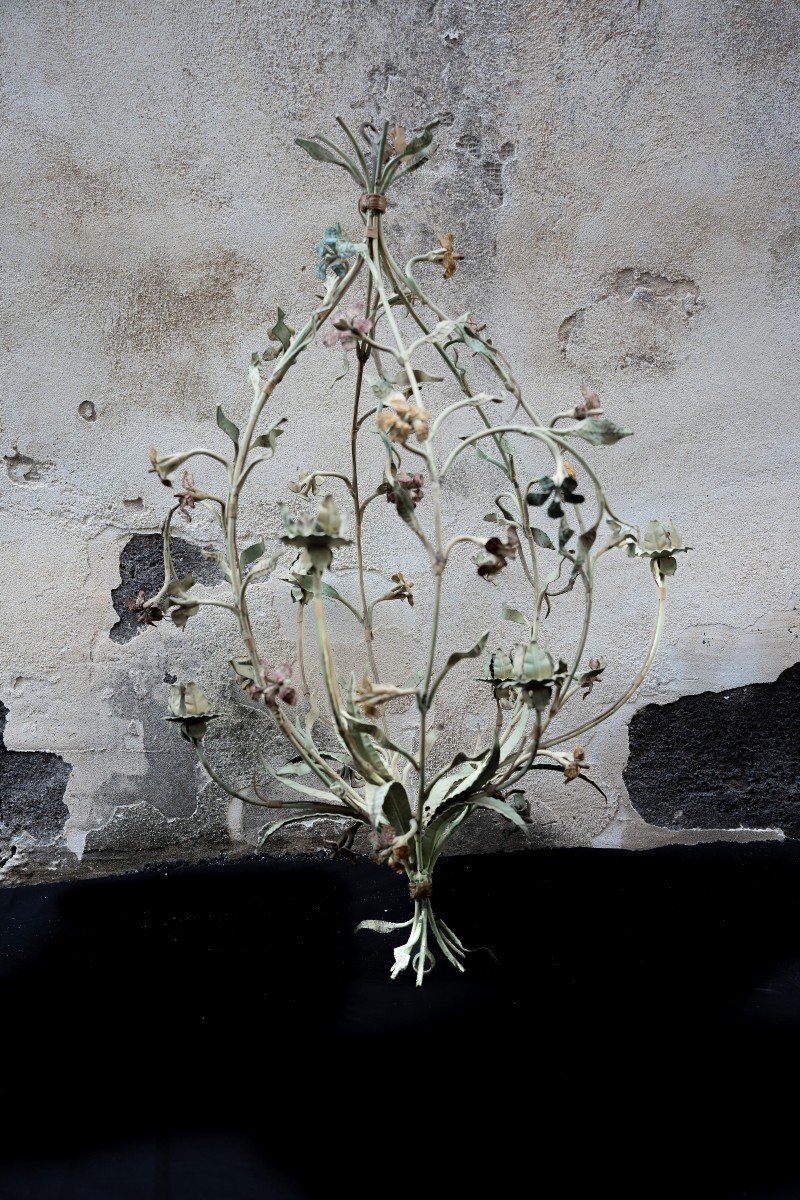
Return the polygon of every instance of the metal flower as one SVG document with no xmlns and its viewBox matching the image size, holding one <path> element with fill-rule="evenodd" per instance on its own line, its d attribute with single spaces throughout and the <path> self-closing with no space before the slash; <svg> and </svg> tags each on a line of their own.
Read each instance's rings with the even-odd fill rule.
<svg viewBox="0 0 800 1200">
<path fill-rule="evenodd" d="M 176 684 L 170 688 L 168 704 L 171 715 L 167 720 L 180 723 L 182 736 L 191 742 L 199 742 L 206 735 L 208 722 L 218 715 L 211 712 L 208 700 L 197 684 L 193 682 L 185 684 Z"/>
<path fill-rule="evenodd" d="M 598 682 L 607 665 L 605 658 L 590 658 L 587 670 L 581 674 L 578 680 L 579 685 L 582 690 L 584 698 L 588 697 L 591 693 L 595 684 Z"/>
<path fill-rule="evenodd" d="M 416 508 L 423 498 L 424 494 L 423 488 L 424 482 L 423 475 L 419 473 L 409 474 L 401 472 L 395 475 L 391 485 L 387 485 L 386 496 L 389 503 L 397 506 L 401 499 L 401 492 L 405 493 L 412 508 Z"/>
<path fill-rule="evenodd" d="M 160 480 L 165 486 L 172 487 L 172 477 L 179 468 L 191 457 L 191 453 L 181 453 L 173 455 L 160 456 L 155 448 L 151 447 L 149 451 L 149 457 L 151 464 L 151 471 L 157 474 Z"/>
<path fill-rule="evenodd" d="M 553 518 L 563 517 L 564 513 L 563 504 L 577 505 L 585 502 L 585 497 L 577 492 L 578 484 L 574 476 L 565 468 L 562 479 L 558 475 L 541 477 L 526 495 L 526 500 L 529 505 L 540 507 L 549 499 L 547 510 L 547 515 Z"/>
<path fill-rule="evenodd" d="M 510 561 L 516 558 L 519 545 L 519 539 L 514 526 L 508 526 L 506 541 L 497 536 L 490 537 L 484 543 L 483 549 L 473 556 L 473 561 L 477 563 L 477 572 L 479 576 L 491 579 L 507 566 Z"/>
<path fill-rule="evenodd" d="M 583 397 L 583 402 L 576 405 L 573 411 L 573 415 L 576 420 L 583 420 L 590 416 L 601 414 L 603 411 L 599 395 L 596 391 L 583 384 L 581 387 L 581 393 Z"/>
<path fill-rule="evenodd" d="M 387 397 L 377 417 L 377 424 L 380 430 L 386 434 L 392 442 L 405 445 L 412 432 L 420 443 L 428 438 L 428 424 L 429 412 L 407 398 L 400 392 L 394 392 Z"/>
<path fill-rule="evenodd" d="M 193 474 L 185 469 L 181 477 L 181 485 L 182 491 L 176 493 L 176 497 L 179 501 L 179 511 L 183 517 L 190 521 L 194 509 L 196 504 L 195 485 L 195 480 Z"/>
<path fill-rule="evenodd" d="M 327 273 L 331 271 L 340 278 L 345 275 L 349 267 L 349 260 L 356 251 L 354 244 L 343 239 L 341 226 L 328 227 L 317 247 L 317 261 L 316 274 L 319 279 L 325 280 Z"/>
<path fill-rule="evenodd" d="M 678 567 L 675 554 L 688 552 L 691 548 L 684 545 L 678 532 L 671 520 L 665 524 L 655 519 L 650 522 L 643 538 L 638 543 L 633 535 L 627 538 L 627 551 L 630 557 L 640 557 L 649 558 L 654 568 L 663 576 L 673 575 Z"/>
<path fill-rule="evenodd" d="M 398 571 L 392 574 L 391 579 L 394 585 L 387 598 L 406 600 L 412 608 L 415 602 L 413 592 L 414 583 L 405 579 L 402 573 Z"/>
<path fill-rule="evenodd" d="M 272 667 L 267 663 L 262 661 L 261 665 L 264 678 L 264 687 L 255 684 L 251 685 L 250 694 L 254 699 L 262 699 L 268 708 L 277 708 L 278 699 L 291 706 L 296 705 L 298 697 L 292 678 L 292 664 L 284 662 Z"/>
<path fill-rule="evenodd" d="M 294 565 L 295 571 L 299 574 L 321 573 L 331 565 L 333 548 L 349 544 L 349 539 L 341 536 L 342 520 L 332 496 L 327 495 L 317 513 L 298 517 L 293 516 L 285 505 L 281 506 L 281 518 L 286 532 L 281 539 L 285 544 L 299 547 L 301 552 Z"/>
<path fill-rule="evenodd" d="M 510 655 L 501 650 L 495 651 L 490 657 L 488 666 L 489 674 L 488 682 L 493 684 L 495 696 L 498 702 L 506 704 L 520 695 L 526 705 L 539 711 L 545 710 L 550 703 L 552 686 L 564 674 L 565 664 L 559 662 L 557 667 L 552 657 L 535 639 L 525 643 L 518 643 L 512 649 Z"/>
<path fill-rule="evenodd" d="M 442 256 L 443 278 L 446 280 L 450 279 L 456 271 L 458 261 L 463 259 L 464 256 L 454 252 L 454 233 L 448 233 L 444 238 L 440 238 L 440 244 L 444 252 Z"/>
<path fill-rule="evenodd" d="M 129 598 L 127 602 L 127 607 L 129 611 L 138 613 L 137 622 L 141 624 L 154 625 L 164 617 L 164 613 L 162 609 L 155 605 L 148 605 L 146 592 L 140 588 L 135 598 Z"/>
<path fill-rule="evenodd" d="M 332 327 L 328 330 L 323 339 L 323 345 L 329 348 L 339 347 L 345 351 L 355 349 L 359 334 L 369 334 L 374 323 L 364 316 L 364 305 L 363 301 L 359 301 L 343 312 L 337 312 L 332 318 Z"/>
<path fill-rule="evenodd" d="M 580 775 L 581 770 L 586 766 L 586 756 L 584 748 L 580 745 L 576 745 L 571 756 L 564 764 L 564 782 L 569 783 Z"/>
</svg>

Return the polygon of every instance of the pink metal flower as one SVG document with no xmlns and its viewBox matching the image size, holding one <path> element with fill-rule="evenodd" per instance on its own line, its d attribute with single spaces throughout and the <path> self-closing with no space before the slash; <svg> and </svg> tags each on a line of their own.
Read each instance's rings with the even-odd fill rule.
<svg viewBox="0 0 800 1200">
<path fill-rule="evenodd" d="M 346 310 L 337 312 L 332 319 L 332 326 L 324 336 L 323 343 L 328 348 L 340 347 L 345 351 L 354 349 L 356 345 L 359 334 L 369 334 L 372 329 L 372 321 L 364 316 L 364 303 L 359 301 Z"/>
</svg>

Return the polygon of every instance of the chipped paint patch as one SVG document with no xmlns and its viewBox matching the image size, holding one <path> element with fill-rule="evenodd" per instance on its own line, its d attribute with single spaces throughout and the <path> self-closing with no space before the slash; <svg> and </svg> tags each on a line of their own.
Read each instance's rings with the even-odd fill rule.
<svg viewBox="0 0 800 1200">
<path fill-rule="evenodd" d="M 700 307 L 700 288 L 689 278 L 673 278 L 637 268 L 626 268 L 617 272 L 594 290 L 589 300 L 563 321 L 558 330 L 558 344 L 561 355 L 566 362 L 590 374 L 638 368 L 664 369 L 674 366 L 685 333 Z"/>
</svg>

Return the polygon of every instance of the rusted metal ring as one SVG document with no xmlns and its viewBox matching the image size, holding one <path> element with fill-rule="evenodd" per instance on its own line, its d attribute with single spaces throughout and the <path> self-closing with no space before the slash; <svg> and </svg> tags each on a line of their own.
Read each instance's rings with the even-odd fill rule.
<svg viewBox="0 0 800 1200">
<path fill-rule="evenodd" d="M 359 200 L 359 210 L 362 214 L 368 212 L 386 213 L 387 203 L 385 196 L 378 194 L 370 194 L 364 193 Z"/>
</svg>

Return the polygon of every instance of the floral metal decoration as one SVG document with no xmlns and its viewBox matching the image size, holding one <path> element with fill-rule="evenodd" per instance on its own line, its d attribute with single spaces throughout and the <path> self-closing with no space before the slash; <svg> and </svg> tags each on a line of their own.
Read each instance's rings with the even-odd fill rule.
<svg viewBox="0 0 800 1200">
<path fill-rule="evenodd" d="M 645 532 L 616 515 L 587 451 L 611 445 L 630 434 L 605 415 L 597 392 L 585 385 L 577 405 L 545 421 L 533 410 L 504 355 L 469 312 L 452 318 L 437 304 L 419 278 L 421 268 L 439 267 L 447 281 L 458 268 L 452 233 L 401 267 L 389 247 L 384 220 L 389 191 L 432 156 L 435 121 L 410 135 L 398 126 L 353 132 L 337 117 L 347 143 L 342 148 L 323 136 L 297 143 L 315 159 L 345 169 L 360 189 L 360 230 L 351 239 L 339 225 L 326 229 L 317 248 L 316 275 L 325 289 L 311 315 L 295 330 L 279 308 L 267 348 L 250 359 L 252 405 L 241 430 L 218 407 L 216 423 L 230 444 L 226 453 L 202 447 L 166 455 L 151 451 L 152 468 L 176 498 L 163 523 L 165 580 L 157 595 L 133 602 L 148 625 L 168 615 L 181 628 L 207 604 L 223 608 L 237 622 L 244 649 L 230 667 L 256 712 L 280 729 L 293 755 L 284 767 L 263 762 L 264 772 L 295 792 L 292 800 L 275 799 L 257 785 L 239 789 L 224 779 L 208 758 L 206 739 L 214 713 L 195 682 L 174 686 L 169 709 L 211 779 L 227 794 L 249 804 L 281 810 L 260 841 L 288 823 L 322 818 L 348 823 L 341 837 L 329 843 L 350 853 L 356 830 L 366 830 L 373 858 L 406 876 L 413 910 L 407 922 L 365 921 L 360 928 L 406 936 L 394 953 L 393 977 L 410 966 L 420 984 L 438 952 L 460 971 L 467 951 L 455 932 L 433 910 L 434 866 L 453 835 L 474 813 L 488 810 L 525 831 L 530 820 L 522 786 L 535 771 L 548 770 L 595 787 L 581 738 L 632 698 L 653 661 L 663 630 L 667 582 L 686 548 L 671 523 L 652 522 Z M 302 473 L 290 490 L 311 509 L 301 515 L 282 505 L 283 545 L 269 557 L 262 540 L 242 548 L 238 524 L 241 497 L 257 469 L 274 457 L 286 421 L 266 416 L 291 367 L 324 330 L 323 345 L 355 358 L 349 473 L 322 469 Z M 657 598 L 655 628 L 638 673 L 600 712 L 556 732 L 555 718 L 602 686 L 606 659 L 588 656 L 596 575 L 604 557 L 617 548 L 646 561 Z M 420 620 L 421 668 L 402 684 L 386 681 L 376 653 L 376 610 L 379 603 L 406 602 L 419 612 L 418 587 L 397 568 L 384 592 L 372 596 L 365 567 L 365 517 L 380 498 L 419 543 L 431 575 L 431 608 Z M 516 642 L 489 648 L 489 630 L 466 648 L 452 648 L 452 632 L 442 626 L 442 594 L 465 547 L 471 551 L 473 588 L 492 586 L 516 571 L 528 594 L 525 611 L 500 603 L 498 617 L 522 628 Z M 437 697 L 460 666 L 479 659 L 491 718 L 485 741 L 431 770 L 431 753 L 440 728 L 434 716 Z M 211 510 L 220 525 L 220 550 L 214 555 L 229 594 L 223 599 L 196 596 L 192 576 L 178 577 L 171 556 L 172 522 L 177 513 L 190 519 L 197 504 Z M 293 556 L 283 578 L 297 604 L 297 662 L 272 664 L 261 651 L 249 604 L 252 586 L 272 575 L 281 554 Z M 497 532 L 445 534 L 444 490 L 454 470 L 468 459 L 491 467 L 503 483 L 485 519 Z M 359 678 L 340 679 L 329 639 L 328 617 L 331 605 L 345 608 L 363 638 L 364 668 Z M 584 609 L 569 650 L 548 645 L 544 629 L 552 604 L 577 587 Z M 307 679 L 304 625 L 307 609 L 312 613 L 328 713 L 324 717 Z M 331 581 L 338 550 L 350 543 L 356 551 L 359 599 L 347 600 Z M 369 480 L 358 453 L 365 432 L 380 438 L 384 453 L 383 477 Z M 399 704 L 416 710 L 416 732 L 410 745 L 392 734 L 392 712 Z M 220 470 L 225 486 L 207 491 L 186 468 L 190 459 Z M 417 365 L 422 352 L 435 353 L 444 374 L 436 377 Z M 496 382 L 491 391 L 477 390 L 470 376 L 477 364 Z M 474 431 L 452 438 L 453 417 L 474 417 Z M 526 464 L 537 454 L 548 464 L 534 476 Z M 337 488 L 350 511 L 347 523 L 333 494 Z"/>
</svg>

